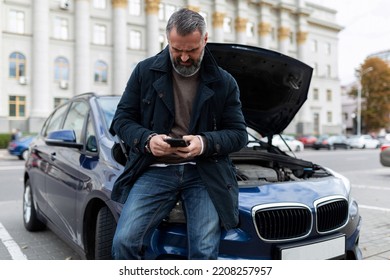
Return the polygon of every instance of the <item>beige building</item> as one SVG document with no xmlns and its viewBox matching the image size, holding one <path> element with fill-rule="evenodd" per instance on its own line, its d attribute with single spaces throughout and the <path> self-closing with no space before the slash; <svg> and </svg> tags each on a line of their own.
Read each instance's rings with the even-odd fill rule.
<svg viewBox="0 0 390 280">
<path fill-rule="evenodd" d="M 38 132 L 43 121 L 56 105 L 76 94 L 92 91 L 102 94 L 121 94 L 129 76 L 137 62 L 158 52 L 166 46 L 165 29 L 166 22 L 172 12 L 182 7 L 187 7 L 201 13 L 207 21 L 209 32 L 209 42 L 233 42 L 271 49 L 296 58 L 312 66 L 314 70 L 308 101 L 285 132 L 290 134 L 337 133 L 342 132 L 340 85 L 337 66 L 338 56 L 338 34 L 342 28 L 336 22 L 336 11 L 302 0 L 128 0 L 0 0 L 0 16 L 1 20 L 0 33 L 0 132 L 9 132 L 13 128 L 18 128 L 24 131 Z"/>
</svg>

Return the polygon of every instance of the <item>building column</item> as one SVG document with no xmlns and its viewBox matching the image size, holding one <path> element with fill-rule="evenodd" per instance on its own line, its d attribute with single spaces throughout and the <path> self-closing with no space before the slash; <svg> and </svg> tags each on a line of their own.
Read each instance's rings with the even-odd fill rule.
<svg viewBox="0 0 390 280">
<path fill-rule="evenodd" d="M 298 59 L 304 62 L 308 63 L 306 55 L 307 55 L 307 45 L 308 27 L 308 23 L 307 21 L 310 15 L 310 10 L 309 10 L 302 6 L 302 2 L 299 2 L 299 5 L 297 13 L 297 23 L 298 30 L 296 39 L 297 41 L 297 47 Z"/>
<path fill-rule="evenodd" d="M 49 20 L 49 0 L 37 0 L 32 2 L 33 3 L 32 12 L 32 54 L 31 83 L 31 102 L 29 124 L 29 132 L 38 132 L 40 129 L 43 121 L 49 114 L 53 108 L 53 104 L 54 102 L 49 90 L 49 83 L 52 77 L 49 77 L 49 65 L 53 65 L 49 60 L 49 27 L 51 26 Z"/>
<path fill-rule="evenodd" d="M 146 15 L 147 41 L 146 39 L 147 45 L 147 56 L 153 56 L 157 54 L 160 50 L 159 39 L 159 23 L 158 16 L 160 0 L 145 0 L 146 8 L 145 6 Z"/>
<path fill-rule="evenodd" d="M 224 34 L 223 25 L 224 21 L 225 13 L 218 12 L 214 12 L 212 16 L 212 23 L 214 39 L 212 40 L 215 42 L 221 43 L 224 42 Z"/>
<path fill-rule="evenodd" d="M 289 27 L 289 11 L 283 7 L 280 7 L 279 13 L 279 17 L 278 38 L 278 42 L 279 52 L 286 54 L 288 53 L 289 40 L 290 32 L 291 31 Z"/>
<path fill-rule="evenodd" d="M 199 0 L 188 0 L 187 3 L 187 8 L 190 10 L 194 11 L 198 13 L 200 12 L 200 5 Z"/>
<path fill-rule="evenodd" d="M 246 28 L 248 20 L 247 18 L 237 17 L 235 20 L 236 41 L 239 44 L 246 44 Z"/>
<path fill-rule="evenodd" d="M 74 93 L 75 95 L 91 91 L 91 82 L 93 78 L 93 74 L 91 70 L 91 66 L 90 55 L 91 51 L 90 40 L 90 5 L 89 0 L 75 0 L 75 56 L 74 85 Z"/>
<path fill-rule="evenodd" d="M 298 19 L 298 31 L 296 35 L 297 45 L 297 59 L 305 63 L 309 63 L 307 60 L 307 46 L 308 26 L 307 19 L 311 12 L 304 7 L 303 1 L 299 1 L 298 6 L 298 10 L 297 15 Z M 302 135 L 307 134 L 312 134 L 314 129 L 313 120 L 314 117 L 312 116 L 309 102 L 306 102 L 302 107 L 297 115 L 297 127 L 296 129 L 297 133 Z"/>
<path fill-rule="evenodd" d="M 247 34 L 246 34 L 248 19 L 246 16 L 248 13 L 248 6 L 247 1 L 237 1 L 237 6 L 236 8 L 237 12 L 237 16 L 235 20 L 235 26 L 236 42 L 239 44 L 246 44 L 247 42 Z"/>
<path fill-rule="evenodd" d="M 288 53 L 288 45 L 289 41 L 288 41 L 290 33 L 290 28 L 286 26 L 280 26 L 278 29 L 278 34 L 279 52 L 286 54 Z"/>
<path fill-rule="evenodd" d="M 128 74 L 127 59 L 127 40 L 128 36 L 127 31 L 127 8 L 128 0 L 112 0 L 113 14 L 113 62 L 112 81 L 113 85 L 111 94 L 118 95 L 122 94 L 126 85 L 129 73 Z"/>
<path fill-rule="evenodd" d="M 271 38 L 272 34 L 272 30 L 271 21 L 272 23 L 271 14 L 271 10 L 272 4 L 269 3 L 262 0 L 260 4 L 259 2 L 259 16 L 260 18 L 258 26 L 258 34 L 260 38 L 260 47 L 267 49 L 271 48 L 270 47 Z"/>
</svg>

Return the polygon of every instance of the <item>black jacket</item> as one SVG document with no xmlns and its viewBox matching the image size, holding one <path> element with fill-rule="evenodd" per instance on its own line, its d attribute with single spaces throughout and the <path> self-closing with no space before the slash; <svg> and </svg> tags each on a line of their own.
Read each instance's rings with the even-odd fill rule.
<svg viewBox="0 0 390 280">
<path fill-rule="evenodd" d="M 189 134 L 198 135 L 203 135 L 207 141 L 207 147 L 203 154 L 195 158 L 196 164 L 202 178 L 208 188 L 209 193 L 219 214 L 223 226 L 227 229 L 234 227 L 238 221 L 238 188 L 235 171 L 228 154 L 239 150 L 247 144 L 247 135 L 245 122 L 241 109 L 241 105 L 237 83 L 231 75 L 219 67 L 206 47 L 205 53 L 200 72 L 200 82 L 189 128 Z M 126 164 L 124 171 L 117 179 L 112 192 L 112 199 L 124 203 L 133 184 L 138 177 L 154 160 L 154 156 L 147 153 L 144 148 L 147 137 L 152 133 L 169 134 L 174 122 L 174 101 L 172 85 L 172 68 L 168 47 L 157 55 L 140 62 L 133 71 L 116 111 L 110 130 L 111 134 L 116 134 L 130 147 L 129 160 Z"/>
</svg>

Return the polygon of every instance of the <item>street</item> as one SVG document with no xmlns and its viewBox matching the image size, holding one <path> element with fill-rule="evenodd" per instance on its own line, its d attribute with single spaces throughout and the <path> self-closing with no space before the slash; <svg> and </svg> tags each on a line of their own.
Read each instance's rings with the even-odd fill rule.
<svg viewBox="0 0 390 280">
<path fill-rule="evenodd" d="M 379 162 L 379 150 L 343 150 L 327 151 L 323 150 L 317 151 L 306 149 L 305 151 L 296 153 L 297 157 L 323 165 L 334 170 L 350 179 L 352 186 L 352 194 L 358 201 L 363 222 L 361 231 L 360 244 L 364 259 L 381 260 L 390 258 L 390 168 L 382 167 Z M 76 260 L 81 259 L 76 253 L 49 230 L 32 233 L 25 230 L 23 225 L 22 212 L 23 175 L 24 162 L 15 158 L 0 158 L 0 176 L 2 180 L 0 187 L 0 260 L 22 259 L 41 260 L 60 260 L 71 259 Z"/>
</svg>

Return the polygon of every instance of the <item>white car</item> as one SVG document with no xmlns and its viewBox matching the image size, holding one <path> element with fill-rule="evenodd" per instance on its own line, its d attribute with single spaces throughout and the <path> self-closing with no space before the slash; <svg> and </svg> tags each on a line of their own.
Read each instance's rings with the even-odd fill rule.
<svg viewBox="0 0 390 280">
<path fill-rule="evenodd" d="M 356 135 L 352 136 L 347 140 L 351 147 L 352 148 L 366 149 L 365 148 L 375 149 L 380 147 L 380 142 L 379 140 L 374 138 L 370 135 L 369 134 L 366 134 L 362 135 Z"/>
<path fill-rule="evenodd" d="M 296 140 L 293 136 L 287 135 L 279 135 L 277 134 L 272 137 L 272 145 L 276 146 L 277 147 L 281 150 L 287 152 L 285 151 L 290 151 L 297 152 L 305 150 L 304 149 L 304 145 L 302 141 Z M 267 137 L 260 139 L 265 142 L 269 141 L 268 140 Z"/>
</svg>

